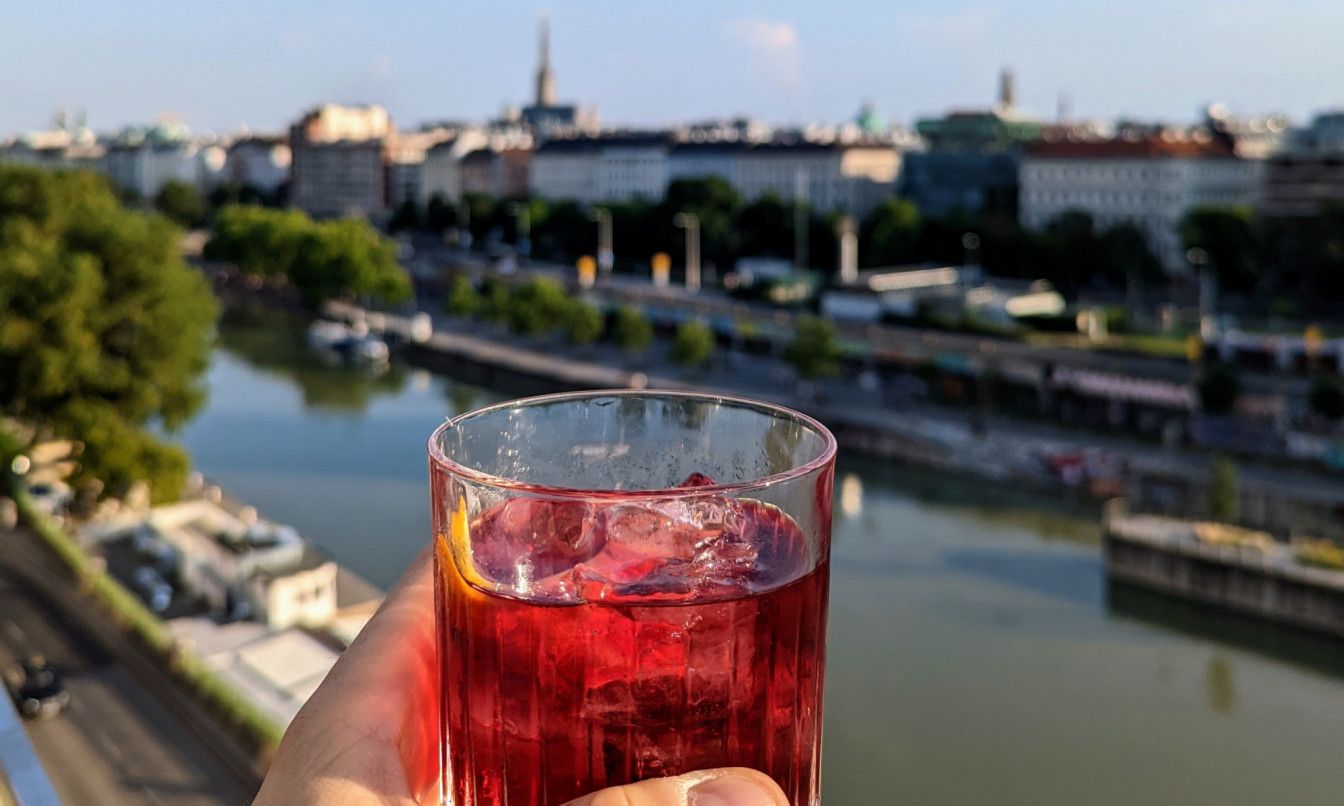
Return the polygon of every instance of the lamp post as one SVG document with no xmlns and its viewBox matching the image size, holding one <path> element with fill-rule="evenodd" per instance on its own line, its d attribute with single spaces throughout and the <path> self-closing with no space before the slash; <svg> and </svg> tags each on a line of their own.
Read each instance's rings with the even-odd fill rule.
<svg viewBox="0 0 1344 806">
<path fill-rule="evenodd" d="M 605 208 L 593 208 L 589 214 L 589 218 L 598 224 L 597 264 L 600 271 L 603 275 L 610 275 L 614 264 L 614 253 L 612 247 L 612 219 L 610 210 Z"/>
<path fill-rule="evenodd" d="M 516 245 L 518 254 L 523 257 L 530 257 L 530 207 L 527 203 L 512 202 L 509 208 L 516 221 L 517 231 L 517 241 Z"/>
<path fill-rule="evenodd" d="M 1198 303 L 1199 309 L 1200 332 L 1206 344 L 1216 336 L 1215 310 L 1216 306 L 1216 280 L 1209 268 L 1210 261 L 1207 251 L 1202 248 L 1195 247 L 1187 250 L 1186 259 L 1195 272 L 1199 287 Z"/>
<path fill-rule="evenodd" d="M 695 292 L 699 290 L 701 265 L 700 258 L 700 222 L 697 215 L 687 212 L 679 212 L 674 218 L 674 226 L 685 229 L 686 233 L 685 266 L 685 286 L 688 291 Z"/>
</svg>

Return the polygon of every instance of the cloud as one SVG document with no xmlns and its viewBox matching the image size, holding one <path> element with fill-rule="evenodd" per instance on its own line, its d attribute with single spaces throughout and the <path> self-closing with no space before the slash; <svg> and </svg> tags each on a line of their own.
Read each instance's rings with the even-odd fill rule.
<svg viewBox="0 0 1344 806">
<path fill-rule="evenodd" d="M 387 80 L 391 78 L 394 71 L 393 62 L 390 56 L 386 54 L 379 54 L 374 59 L 372 65 L 372 71 L 375 77 L 380 79 Z"/>
<path fill-rule="evenodd" d="M 752 71 L 771 80 L 783 88 L 792 89 L 798 88 L 802 79 L 801 61 L 796 30 L 790 23 L 757 17 L 731 20 L 725 23 L 725 32 L 730 40 L 747 51 Z"/>
</svg>

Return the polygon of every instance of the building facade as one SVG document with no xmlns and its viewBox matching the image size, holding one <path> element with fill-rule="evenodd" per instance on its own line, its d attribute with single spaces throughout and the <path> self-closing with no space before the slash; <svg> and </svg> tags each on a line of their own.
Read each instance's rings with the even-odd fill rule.
<svg viewBox="0 0 1344 806">
<path fill-rule="evenodd" d="M 282 137 L 268 137 L 252 136 L 236 140 L 227 148 L 223 177 L 224 181 L 246 187 L 251 187 L 263 193 L 275 193 L 288 181 L 292 158 L 289 143 Z"/>
<path fill-rule="evenodd" d="M 1344 205 L 1344 110 L 1318 114 L 1309 125 L 1293 132 L 1285 149 L 1267 160 L 1262 211 L 1266 216 L 1283 217 L 1302 217 L 1318 215 L 1324 207 Z"/>
<path fill-rule="evenodd" d="M 392 131 L 386 110 L 378 106 L 349 107 L 327 104 L 311 111 L 291 127 L 290 144 L 292 155 L 290 204 L 315 217 L 350 216 L 377 219 L 384 217 L 388 210 L 388 195 L 386 183 L 387 140 Z"/>
<path fill-rule="evenodd" d="M 570 200 L 582 204 L 589 204 L 602 200 L 599 183 L 600 148 L 595 138 L 547 139 L 537 147 L 532 159 L 530 181 L 530 189 L 533 195 L 556 200 Z"/>
<path fill-rule="evenodd" d="M 843 212 L 861 217 L 893 194 L 901 168 L 901 156 L 893 146 L 883 144 L 801 141 L 776 141 L 750 144 L 740 151 L 733 171 L 735 188 L 748 203 L 769 194 L 789 202 L 801 197 L 812 209 L 822 212 Z"/>
<path fill-rule="evenodd" d="M 1029 150 L 1020 169 L 1019 221 L 1027 229 L 1040 230 L 1064 213 L 1077 211 L 1089 214 L 1099 229 L 1122 223 L 1135 224 L 1144 234 L 1151 249 L 1170 273 L 1185 270 L 1185 257 L 1178 231 L 1180 221 L 1188 210 L 1203 205 L 1232 206 L 1255 204 L 1259 195 L 1263 164 L 1257 160 L 1239 159 L 1224 140 L 1171 135 L 1097 142 L 1042 143 Z"/>
</svg>

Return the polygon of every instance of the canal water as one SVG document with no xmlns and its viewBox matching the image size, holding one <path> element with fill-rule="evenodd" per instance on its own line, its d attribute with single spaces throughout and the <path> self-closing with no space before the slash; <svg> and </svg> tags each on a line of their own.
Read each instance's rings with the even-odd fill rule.
<svg viewBox="0 0 1344 806">
<path fill-rule="evenodd" d="M 1095 511 L 1084 505 L 842 456 L 838 476 L 827 687 L 824 780 L 825 802 L 839 806 L 903 804 L 1323 804 L 1344 801 L 1344 645 L 1104 584 Z M 389 586 L 429 537 L 424 448 L 427 435 L 446 416 L 504 398 L 507 392 L 466 386 L 401 367 L 380 376 L 326 364 L 304 348 L 302 327 L 281 318 L 254 315 L 225 321 L 209 377 L 210 403 L 180 436 L 201 470 L 273 519 L 292 523 L 339 560 L 381 586 Z"/>
</svg>

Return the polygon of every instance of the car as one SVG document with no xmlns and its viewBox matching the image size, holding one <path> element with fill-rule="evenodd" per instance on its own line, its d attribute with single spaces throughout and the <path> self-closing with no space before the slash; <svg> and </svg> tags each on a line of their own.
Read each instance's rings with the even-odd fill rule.
<svg viewBox="0 0 1344 806">
<path fill-rule="evenodd" d="M 172 587 L 153 566 L 143 566 L 136 569 L 133 575 L 134 587 L 151 610 L 156 613 L 160 614 L 167 610 L 172 601 L 173 593 Z"/>
<path fill-rule="evenodd" d="M 60 516 L 73 499 L 73 495 L 69 486 L 59 481 L 40 482 L 27 485 L 27 492 L 38 510 L 50 516 Z"/>
<path fill-rule="evenodd" d="M 57 716 L 69 703 L 69 692 L 65 689 L 63 676 L 40 655 L 34 655 L 9 672 L 11 694 L 21 714 L 27 719 L 41 719 Z"/>
</svg>

